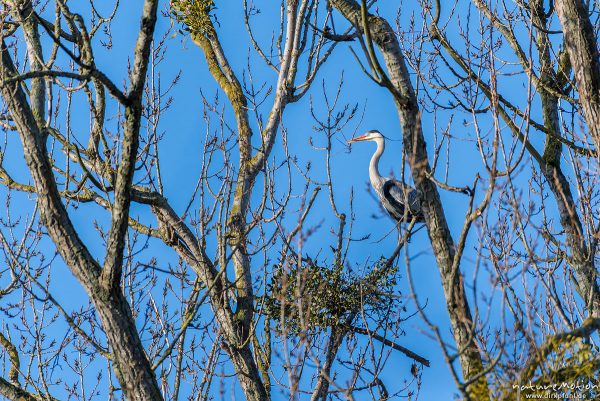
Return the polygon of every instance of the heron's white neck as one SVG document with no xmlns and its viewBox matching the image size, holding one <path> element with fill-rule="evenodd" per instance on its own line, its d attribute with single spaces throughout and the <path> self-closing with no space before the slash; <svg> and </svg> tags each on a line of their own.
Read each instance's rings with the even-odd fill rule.
<svg viewBox="0 0 600 401">
<path fill-rule="evenodd" d="M 370 181 L 372 185 L 377 192 L 381 192 L 383 181 L 382 177 L 379 173 L 378 168 L 379 160 L 385 149 L 385 143 L 383 138 L 377 138 L 372 140 L 377 144 L 377 148 L 370 161 L 369 170 L 369 175 Z"/>
</svg>

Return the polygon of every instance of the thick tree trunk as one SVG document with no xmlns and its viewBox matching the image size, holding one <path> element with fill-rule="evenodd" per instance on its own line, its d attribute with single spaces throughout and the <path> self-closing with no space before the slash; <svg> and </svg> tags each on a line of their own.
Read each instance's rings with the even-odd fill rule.
<svg viewBox="0 0 600 401">
<path fill-rule="evenodd" d="M 245 346 L 240 348 L 232 348 L 228 345 L 227 351 L 230 356 L 236 372 L 237 377 L 243 390 L 246 401 L 269 401 L 269 397 L 263 384 L 260 378 L 260 374 L 249 346 Z"/>
<path fill-rule="evenodd" d="M 588 15 L 588 8 L 582 0 L 555 0 L 555 6 L 563 31 L 566 49 L 569 55 L 574 72 L 577 85 L 577 90 L 588 128 L 595 144 L 596 150 L 600 150 L 600 64 L 597 39 L 591 22 Z"/>
<path fill-rule="evenodd" d="M 123 295 L 119 287 L 116 291 L 109 293 L 104 292 L 104 289 L 99 289 L 94 298 L 94 304 L 99 316 L 108 341 L 113 359 L 112 360 L 113 369 L 121 386 L 127 400 L 162 401 L 163 399 L 150 363 L 146 356 L 145 351 L 138 334 L 129 304 Z"/>
</svg>

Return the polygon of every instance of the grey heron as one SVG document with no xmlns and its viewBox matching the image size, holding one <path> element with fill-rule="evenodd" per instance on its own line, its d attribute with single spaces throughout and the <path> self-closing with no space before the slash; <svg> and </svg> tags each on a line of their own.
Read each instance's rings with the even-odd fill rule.
<svg viewBox="0 0 600 401">
<path fill-rule="evenodd" d="M 404 183 L 394 179 L 381 176 L 378 169 L 379 160 L 385 149 L 385 138 L 378 130 L 371 130 L 365 134 L 352 139 L 347 143 L 353 143 L 363 141 L 372 141 L 377 144 L 377 148 L 371 159 L 369 166 L 369 176 L 371 184 L 383 206 L 396 221 L 409 222 L 414 218 L 419 222 L 424 222 L 424 217 L 419 203 L 416 189 Z"/>
</svg>

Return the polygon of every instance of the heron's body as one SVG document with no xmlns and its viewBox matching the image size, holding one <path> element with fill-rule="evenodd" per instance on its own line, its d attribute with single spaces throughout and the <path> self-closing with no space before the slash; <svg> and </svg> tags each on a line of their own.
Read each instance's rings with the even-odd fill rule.
<svg viewBox="0 0 600 401">
<path fill-rule="evenodd" d="M 372 141 L 377 144 L 377 148 L 371 159 L 369 166 L 369 176 L 371 184 L 383 206 L 395 220 L 408 222 L 415 218 L 417 222 L 424 222 L 424 217 L 418 199 L 417 193 L 415 189 L 397 180 L 381 176 L 378 169 L 379 161 L 385 149 L 385 141 L 383 136 L 377 131 L 370 131 L 363 135 L 348 142 L 368 141 Z"/>
</svg>

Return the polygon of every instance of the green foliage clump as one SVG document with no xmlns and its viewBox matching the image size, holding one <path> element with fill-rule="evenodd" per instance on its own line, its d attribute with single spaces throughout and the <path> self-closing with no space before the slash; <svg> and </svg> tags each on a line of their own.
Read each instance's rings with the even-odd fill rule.
<svg viewBox="0 0 600 401">
<path fill-rule="evenodd" d="M 262 310 L 274 321 L 279 321 L 278 330 L 294 334 L 307 331 L 322 331 L 332 327 L 351 325 L 358 315 L 378 321 L 385 319 L 398 304 L 391 295 L 396 284 L 396 267 L 383 268 L 385 261 L 381 259 L 368 274 L 361 276 L 349 271 L 342 266 L 321 266 L 309 259 L 295 260 L 289 257 L 283 264 L 274 266 L 271 282 L 267 286 L 267 293 Z"/>
<path fill-rule="evenodd" d="M 598 350 L 597 346 L 578 337 L 572 337 L 570 336 L 566 339 L 553 339 L 554 343 L 552 347 L 554 351 L 549 357 L 546 363 L 546 369 L 540 369 L 540 377 L 535 381 L 540 384 L 563 384 L 575 385 L 575 389 L 568 389 L 563 388 L 563 393 L 568 394 L 578 395 L 584 392 L 588 399 L 597 399 L 598 393 L 598 388 L 590 389 L 584 387 L 592 381 L 597 385 L 596 379 L 600 372 L 600 360 L 598 356 Z M 584 386 L 583 390 L 576 385 Z"/>
<path fill-rule="evenodd" d="M 580 399 L 597 399 L 600 395 L 600 389 L 596 378 L 600 376 L 600 360 L 598 347 L 588 341 L 576 336 L 567 335 L 552 338 L 540 349 L 535 351 L 536 353 L 531 362 L 520 374 L 520 379 L 507 390 L 515 397 L 519 393 L 523 396 L 538 396 Z"/>
<path fill-rule="evenodd" d="M 184 26 L 183 30 L 190 33 L 203 35 L 210 33 L 214 30 L 212 18 L 211 14 L 216 7 L 214 0 L 171 0 L 171 12 L 176 21 L 183 24 Z"/>
</svg>

